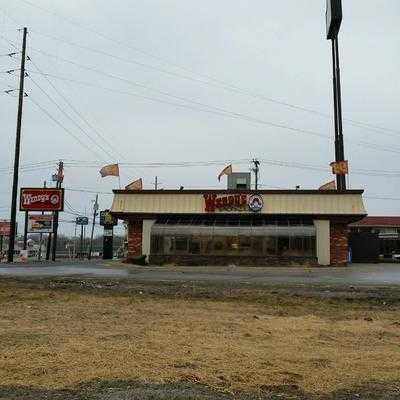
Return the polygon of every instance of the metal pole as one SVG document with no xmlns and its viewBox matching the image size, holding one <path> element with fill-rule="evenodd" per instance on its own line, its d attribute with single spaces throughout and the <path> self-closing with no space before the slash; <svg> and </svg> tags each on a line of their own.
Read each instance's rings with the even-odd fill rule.
<svg viewBox="0 0 400 400">
<path fill-rule="evenodd" d="M 80 257 L 78 257 L 83 259 L 83 229 L 84 229 L 83 225 L 81 225 L 81 229 L 80 244 Z"/>
<path fill-rule="evenodd" d="M 23 30 L 23 37 L 21 61 L 19 96 L 18 109 L 16 135 L 14 164 L 13 179 L 12 196 L 10 226 L 9 246 L 8 251 L 8 262 L 13 262 L 16 230 L 16 214 L 17 200 L 18 180 L 19 168 L 20 148 L 21 134 L 22 118 L 24 91 L 25 68 L 26 52 L 26 45 L 27 29 L 26 26 Z"/>
<path fill-rule="evenodd" d="M 342 112 L 341 91 L 341 87 L 340 66 L 339 57 L 338 38 L 336 37 L 334 41 L 335 54 L 336 62 L 336 78 L 337 100 L 337 108 L 338 130 L 338 135 L 339 153 L 340 161 L 345 161 L 344 152 L 343 127 L 342 120 Z M 341 189 L 346 191 L 346 176 L 341 174 Z"/>
<path fill-rule="evenodd" d="M 54 215 L 53 226 L 53 238 L 52 257 L 52 261 L 56 261 L 57 240 L 58 235 L 59 215 L 59 211 L 55 211 Z M 58 165 L 57 180 L 56 186 L 57 188 L 61 188 L 63 173 L 63 163 L 61 160 Z"/>
<path fill-rule="evenodd" d="M 255 175 L 255 190 L 258 190 L 258 184 L 259 166 L 260 162 L 256 159 L 253 159 L 253 162 L 254 166 L 253 171 Z"/>
<path fill-rule="evenodd" d="M 43 235 L 44 234 L 40 233 L 40 240 L 39 245 L 38 260 L 40 261 L 42 257 L 42 249 Z M 43 188 L 46 188 L 46 181 L 44 181 L 43 186 Z M 44 213 L 42 210 L 41 214 L 44 215 Z"/>
<path fill-rule="evenodd" d="M 39 262 L 41 260 L 42 246 L 43 239 L 43 235 L 44 234 L 40 233 L 39 245 L 38 258 Z"/>
<path fill-rule="evenodd" d="M 76 246 L 77 236 L 76 238 L 77 234 L 77 226 L 75 222 L 74 238 L 74 258 L 76 258 Z"/>
<path fill-rule="evenodd" d="M 340 161 L 340 150 L 338 122 L 338 110 L 337 87 L 336 63 L 335 40 L 333 37 L 332 42 L 332 55 L 333 77 L 333 84 L 334 106 L 334 116 L 335 138 L 335 160 L 336 162 Z M 340 175 L 336 175 L 336 182 L 338 190 L 342 190 L 342 183 Z"/>
<path fill-rule="evenodd" d="M 24 231 L 23 246 L 23 250 L 26 250 L 27 248 L 27 243 L 28 225 L 28 211 L 25 211 Z"/>
<path fill-rule="evenodd" d="M 86 248 L 87 250 L 86 245 L 87 245 L 86 241 L 87 243 L 86 238 L 86 225 L 84 225 L 83 238 L 83 242 L 84 254 L 86 254 Z"/>
<path fill-rule="evenodd" d="M 49 233 L 48 236 L 46 251 L 46 260 L 48 261 L 50 258 L 51 247 L 52 241 L 52 233 Z M 54 219 L 54 212 L 53 214 L 53 221 Z"/>
<path fill-rule="evenodd" d="M 89 260 L 91 259 L 93 240 L 94 230 L 98 207 L 98 194 L 96 194 L 96 198 L 93 209 L 94 211 L 93 216 L 93 220 L 91 234 L 89 250 L 88 258 Z"/>
</svg>

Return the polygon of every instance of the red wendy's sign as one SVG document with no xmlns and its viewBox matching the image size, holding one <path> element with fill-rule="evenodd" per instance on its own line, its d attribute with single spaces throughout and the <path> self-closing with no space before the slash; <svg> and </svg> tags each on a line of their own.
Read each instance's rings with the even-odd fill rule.
<svg viewBox="0 0 400 400">
<path fill-rule="evenodd" d="M 242 210 L 246 208 L 247 204 L 247 195 L 245 194 L 221 195 L 213 194 L 204 194 L 205 204 L 205 211 L 210 212 L 214 212 L 217 210 L 227 209 Z"/>
<path fill-rule="evenodd" d="M 264 207 L 264 203 L 263 196 L 256 193 L 250 194 L 229 194 L 225 195 L 209 194 L 204 194 L 205 204 L 205 212 L 226 211 L 248 211 L 256 213 L 261 211 Z"/>
<path fill-rule="evenodd" d="M 63 211 L 64 205 L 64 189 L 33 188 L 21 188 L 20 197 L 20 211 Z"/>
</svg>

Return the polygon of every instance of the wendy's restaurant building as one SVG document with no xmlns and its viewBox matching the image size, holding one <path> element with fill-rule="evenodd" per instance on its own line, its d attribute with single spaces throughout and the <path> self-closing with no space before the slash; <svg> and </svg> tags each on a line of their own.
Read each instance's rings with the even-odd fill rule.
<svg viewBox="0 0 400 400">
<path fill-rule="evenodd" d="M 362 197 L 363 190 L 331 191 L 305 190 L 265 190 L 257 191 L 237 189 L 220 191 L 210 190 L 114 190 L 114 196 L 111 212 L 120 219 L 126 221 L 128 228 L 128 260 L 145 255 L 150 264 L 203 265 L 234 265 L 257 266 L 280 265 L 332 265 L 343 266 L 347 264 L 348 256 L 348 225 L 365 217 L 366 213 Z"/>
</svg>

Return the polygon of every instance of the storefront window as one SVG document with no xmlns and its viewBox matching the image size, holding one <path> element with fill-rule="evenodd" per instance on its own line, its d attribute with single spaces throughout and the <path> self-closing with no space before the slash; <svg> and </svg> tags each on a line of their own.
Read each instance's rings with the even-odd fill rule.
<svg viewBox="0 0 400 400">
<path fill-rule="evenodd" d="M 278 237 L 278 247 L 277 245 L 278 251 L 278 256 L 288 256 L 290 255 L 289 244 L 289 237 Z"/>
<path fill-rule="evenodd" d="M 174 248 L 175 252 L 183 253 L 187 253 L 188 251 L 188 244 L 189 238 L 184 236 L 174 237 Z"/>
<path fill-rule="evenodd" d="M 155 224 L 152 229 L 151 250 L 153 254 L 166 255 L 181 254 L 231 256 L 251 256 L 266 257 L 271 256 L 294 257 L 315 257 L 315 229 L 313 225 L 304 224 L 299 220 L 287 220 L 281 219 L 274 224 L 270 221 L 264 220 L 264 226 L 258 219 L 256 225 L 245 225 L 251 221 L 239 221 L 234 225 L 223 225 L 221 216 L 218 225 L 207 225 L 196 220 L 196 224 L 187 225 L 179 224 Z M 211 222 L 207 220 L 202 222 Z"/>
<path fill-rule="evenodd" d="M 249 255 L 253 254 L 252 243 L 251 236 L 239 236 L 239 251 L 240 255 Z"/>
<path fill-rule="evenodd" d="M 161 254 L 164 252 L 163 249 L 163 243 L 164 237 L 159 235 L 153 235 L 151 238 L 151 253 L 154 254 Z"/>
<path fill-rule="evenodd" d="M 190 239 L 189 246 L 189 253 L 192 254 L 200 254 L 201 241 L 201 237 L 193 237 Z"/>
<path fill-rule="evenodd" d="M 259 237 L 252 237 L 251 240 L 252 254 L 254 254 L 256 256 L 260 256 L 264 255 L 263 250 L 263 244 L 264 240 L 263 238 L 258 236 Z"/>
<path fill-rule="evenodd" d="M 274 256 L 277 254 L 277 238 L 273 237 L 265 237 L 264 239 L 263 237 L 264 245 L 264 253 L 265 255 Z"/>
</svg>

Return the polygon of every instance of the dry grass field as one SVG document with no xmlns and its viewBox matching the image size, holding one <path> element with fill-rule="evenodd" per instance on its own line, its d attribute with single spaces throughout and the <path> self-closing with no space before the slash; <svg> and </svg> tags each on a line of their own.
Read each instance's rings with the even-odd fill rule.
<svg viewBox="0 0 400 400">
<path fill-rule="evenodd" d="M 75 387 L 86 382 L 120 380 L 156 383 L 186 381 L 206 385 L 218 391 L 232 392 L 236 391 L 255 392 L 278 385 L 294 386 L 307 393 L 324 394 L 373 382 L 383 385 L 400 381 L 400 306 L 381 302 L 329 300 L 273 294 L 259 301 L 235 299 L 198 299 L 151 296 L 139 292 L 129 294 L 94 291 L 60 290 L 27 287 L 0 283 L 0 386 L 14 387 L 25 386 L 41 389 L 58 389 Z"/>
</svg>

